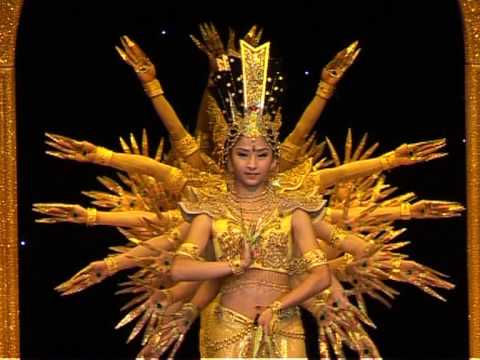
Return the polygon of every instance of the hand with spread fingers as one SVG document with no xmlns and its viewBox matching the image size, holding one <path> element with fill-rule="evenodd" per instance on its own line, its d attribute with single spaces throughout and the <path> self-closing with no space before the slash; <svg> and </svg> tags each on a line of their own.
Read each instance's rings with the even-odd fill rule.
<svg viewBox="0 0 480 360">
<path fill-rule="evenodd" d="M 56 291 L 60 292 L 62 296 L 77 293 L 86 289 L 93 285 L 101 282 L 107 278 L 115 273 L 115 269 L 111 266 L 109 266 L 108 262 L 104 260 L 100 261 L 94 261 L 74 275 L 72 278 L 54 288 Z"/>
<path fill-rule="evenodd" d="M 452 217 L 457 217 L 463 215 L 460 213 L 466 209 L 459 203 L 457 202 L 444 201 L 430 200 L 421 200 L 411 205 L 410 210 L 412 218 L 421 219 L 447 218 Z"/>
<path fill-rule="evenodd" d="M 78 141 L 64 136 L 48 133 L 45 134 L 48 139 L 45 143 L 55 149 L 46 151 L 47 154 L 61 159 L 73 160 L 81 162 L 95 162 L 97 155 L 97 147 L 92 143 L 85 141 Z"/>
<path fill-rule="evenodd" d="M 114 47 L 124 62 L 131 66 L 134 70 L 138 77 L 143 83 L 147 83 L 156 79 L 156 71 L 155 67 L 151 61 L 137 43 L 131 40 L 128 36 L 124 35 L 120 39 L 122 47 Z"/>
<path fill-rule="evenodd" d="M 132 301 L 122 308 L 122 310 L 128 309 L 135 306 L 135 307 L 124 316 L 114 328 L 118 329 L 138 318 L 139 319 L 128 337 L 127 343 L 133 340 L 145 327 L 145 332 L 143 338 L 143 342 L 146 343 L 162 323 L 164 314 L 169 306 L 173 304 L 174 300 L 171 292 L 167 289 L 159 290 L 145 284 L 138 283 L 136 287 L 129 289 L 129 292 L 137 294 L 142 292 L 144 293 L 134 298 Z M 138 302 L 140 305 L 136 306 Z"/>
<path fill-rule="evenodd" d="M 168 323 L 166 323 L 159 328 L 157 328 L 149 339 L 148 342 L 137 356 L 141 358 L 157 358 L 164 354 L 171 346 L 172 348 L 168 356 L 169 360 L 173 357 L 182 343 L 186 333 L 198 315 L 198 307 L 192 303 L 185 303 L 180 310 L 173 315 Z"/>
<path fill-rule="evenodd" d="M 447 153 L 439 153 L 438 151 L 446 146 L 446 139 L 442 139 L 434 140 L 415 143 L 409 144 L 404 144 L 400 146 L 391 153 L 387 154 L 387 156 L 393 155 L 393 160 L 396 166 L 403 165 L 410 165 L 422 162 L 426 162 L 443 157 L 447 155 Z"/>
<path fill-rule="evenodd" d="M 358 41 L 356 41 L 350 45 L 346 48 L 337 53 L 333 59 L 326 65 L 322 71 L 321 79 L 330 85 L 334 86 L 340 81 L 344 74 L 357 58 L 361 50 L 358 46 Z"/>
<path fill-rule="evenodd" d="M 50 216 L 46 218 L 36 219 L 35 222 L 40 223 L 47 223 L 49 224 L 63 222 L 69 222 L 73 223 L 86 224 L 88 219 L 88 210 L 83 207 L 79 205 L 56 203 L 37 203 L 33 205 L 33 211 Z"/>
</svg>

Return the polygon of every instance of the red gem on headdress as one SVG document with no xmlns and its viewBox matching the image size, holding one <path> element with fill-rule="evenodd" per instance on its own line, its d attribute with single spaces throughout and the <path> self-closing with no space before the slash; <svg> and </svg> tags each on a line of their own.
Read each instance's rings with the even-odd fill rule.
<svg viewBox="0 0 480 360">
<path fill-rule="evenodd" d="M 251 105 L 249 108 L 250 111 L 255 112 L 259 111 L 259 107 L 255 105 Z"/>
</svg>

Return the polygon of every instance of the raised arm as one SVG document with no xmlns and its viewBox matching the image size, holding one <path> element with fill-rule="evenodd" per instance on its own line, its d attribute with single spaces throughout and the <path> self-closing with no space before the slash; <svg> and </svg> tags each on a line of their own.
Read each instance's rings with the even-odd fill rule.
<svg viewBox="0 0 480 360">
<path fill-rule="evenodd" d="M 250 249 L 246 243 L 245 244 L 242 258 L 237 260 L 229 261 L 203 261 L 203 257 L 209 244 L 211 232 L 211 219 L 206 215 L 202 214 L 195 217 L 191 225 L 187 239 L 179 248 L 171 270 L 172 279 L 176 281 L 187 280 L 185 281 L 207 280 L 219 278 L 231 275 L 237 272 L 244 271 L 251 263 Z"/>
<path fill-rule="evenodd" d="M 116 46 L 116 50 L 124 61 L 133 68 L 142 84 L 147 95 L 150 97 L 152 104 L 167 130 L 171 138 L 174 148 L 185 161 L 190 165 L 196 168 L 203 169 L 205 165 L 199 152 L 199 146 L 197 142 L 185 128 L 172 106 L 166 98 L 160 82 L 156 77 L 156 70 L 154 65 L 139 46 L 127 36 L 122 36 L 121 39 L 122 48 Z"/>
<path fill-rule="evenodd" d="M 295 165 L 298 152 L 306 139 L 314 127 L 325 107 L 329 99 L 333 94 L 336 86 L 346 71 L 356 59 L 361 49 L 357 48 L 359 42 L 355 42 L 338 53 L 325 67 L 322 71 L 321 78 L 315 95 L 302 114 L 294 129 L 281 145 L 280 160 L 280 171 L 283 171 Z"/>
</svg>

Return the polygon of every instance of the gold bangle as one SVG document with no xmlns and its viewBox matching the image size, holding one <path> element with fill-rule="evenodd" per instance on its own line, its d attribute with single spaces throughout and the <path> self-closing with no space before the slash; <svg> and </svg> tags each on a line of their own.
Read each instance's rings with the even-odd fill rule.
<svg viewBox="0 0 480 360">
<path fill-rule="evenodd" d="M 381 167 L 383 171 L 391 169 L 394 167 L 394 155 L 385 155 L 387 156 L 382 156 L 380 157 Z"/>
<path fill-rule="evenodd" d="M 113 275 L 117 272 L 119 271 L 119 267 L 118 262 L 115 257 L 111 256 L 104 259 L 105 264 L 106 264 L 108 276 L 112 276 Z"/>
<path fill-rule="evenodd" d="M 232 271 L 232 274 L 236 276 L 243 274 L 245 271 L 244 269 L 241 265 L 241 263 L 240 259 L 232 259 L 234 260 L 229 260 L 228 263 Z"/>
<path fill-rule="evenodd" d="M 183 159 L 191 155 L 199 150 L 199 146 L 196 140 L 189 134 L 188 134 L 183 137 L 179 139 L 174 139 L 172 136 L 172 142 L 175 149 L 180 155 Z"/>
<path fill-rule="evenodd" d="M 175 167 L 171 166 L 168 174 L 163 180 L 164 186 L 165 184 L 165 189 L 170 193 L 175 195 L 181 193 L 184 187 L 187 182 L 187 180 L 183 175 L 183 171 Z"/>
<path fill-rule="evenodd" d="M 319 83 L 316 93 L 316 96 L 320 96 L 319 97 L 327 100 L 332 97 L 333 94 L 336 87 L 322 80 Z"/>
<path fill-rule="evenodd" d="M 86 211 L 86 226 L 92 226 L 96 224 L 97 218 L 97 209 L 95 208 L 87 208 Z"/>
<path fill-rule="evenodd" d="M 113 151 L 103 147 L 97 146 L 95 152 L 95 163 L 108 166 L 109 165 L 110 165 L 113 154 Z"/>
<path fill-rule="evenodd" d="M 411 204 L 407 202 L 405 202 L 400 205 L 400 218 L 406 220 L 412 219 L 411 218 Z"/>
<path fill-rule="evenodd" d="M 318 249 L 314 249 L 307 251 L 304 255 L 303 253 L 303 258 L 305 261 L 307 270 L 310 270 L 315 267 L 321 266 L 327 264 L 327 260 L 325 255 L 323 251 L 321 249 L 317 248 Z"/>
<path fill-rule="evenodd" d="M 349 234 L 345 231 L 336 226 L 334 226 L 334 228 L 332 232 L 331 233 L 330 239 L 327 240 L 327 243 L 333 247 L 338 249 L 340 248 L 340 244 L 348 235 Z"/>
<path fill-rule="evenodd" d="M 173 304 L 175 300 L 173 295 L 170 289 L 165 289 L 160 291 L 165 295 L 167 303 L 167 306 Z"/>
<path fill-rule="evenodd" d="M 277 301 L 279 300 L 275 301 L 267 307 L 272 311 L 273 316 L 274 315 L 278 315 L 281 310 L 282 310 L 281 308 L 282 304 L 281 301 Z"/>
<path fill-rule="evenodd" d="M 142 84 L 147 95 L 151 98 L 153 98 L 164 94 L 164 92 L 158 79 L 153 80 Z"/>
<path fill-rule="evenodd" d="M 280 157 L 285 160 L 291 163 L 295 163 L 298 161 L 297 157 L 301 147 L 289 141 L 288 137 L 280 146 Z"/>
</svg>

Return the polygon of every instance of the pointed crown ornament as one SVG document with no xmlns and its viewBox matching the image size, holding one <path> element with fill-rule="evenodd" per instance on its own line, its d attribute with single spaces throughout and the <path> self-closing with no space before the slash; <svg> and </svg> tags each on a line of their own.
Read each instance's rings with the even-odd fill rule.
<svg viewBox="0 0 480 360">
<path fill-rule="evenodd" d="M 279 145 L 278 138 L 281 121 L 280 102 L 284 92 L 283 77 L 278 69 L 278 63 L 270 59 L 270 42 L 264 43 L 257 48 L 240 39 L 240 57 L 223 55 L 217 59 L 218 70 L 213 78 L 215 90 L 213 94 L 221 111 L 223 121 L 217 121 L 214 127 L 220 128 L 226 131 L 223 152 L 224 160 L 231 149 L 241 135 L 249 137 L 257 137 L 262 136 L 272 148 L 274 155 L 278 155 L 278 149 Z"/>
</svg>

